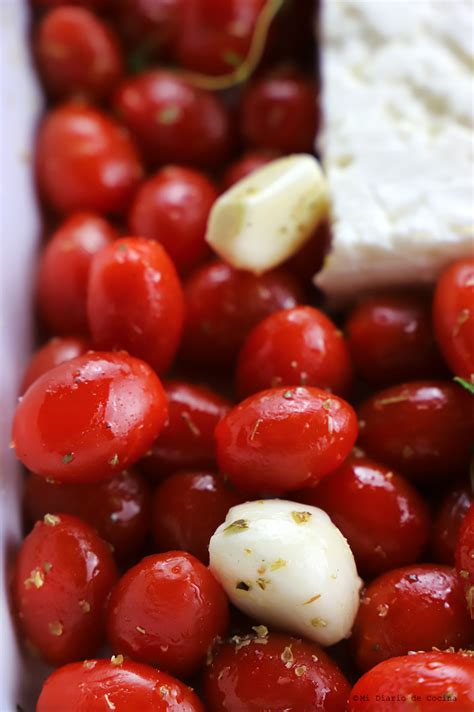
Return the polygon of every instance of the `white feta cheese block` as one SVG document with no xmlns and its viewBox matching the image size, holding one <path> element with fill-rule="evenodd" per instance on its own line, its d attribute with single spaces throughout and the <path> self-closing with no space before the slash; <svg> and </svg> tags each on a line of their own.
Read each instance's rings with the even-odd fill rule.
<svg viewBox="0 0 474 712">
<path fill-rule="evenodd" d="M 275 499 L 250 502 L 230 508 L 224 523 L 217 529 L 210 542 L 210 568 L 235 606 L 259 622 L 275 626 L 303 636 L 324 646 L 333 644 L 349 636 L 358 608 L 361 583 L 350 547 L 342 534 L 325 512 L 318 508 L 289 501 Z"/>
<path fill-rule="evenodd" d="M 343 300 L 357 293 L 378 288 L 433 282 L 445 266 L 455 259 L 474 254 L 474 44 L 474 7 L 471 0 L 422 0 L 325 0 L 321 17 L 321 52 L 323 67 L 323 105 L 325 124 L 320 147 L 330 192 L 333 232 L 332 249 L 321 272 L 315 276 L 315 283 L 335 300 Z"/>
<path fill-rule="evenodd" d="M 274 160 L 238 182 L 217 199 L 211 211 L 207 227 L 206 240 L 219 255 L 234 267 L 258 274 L 276 267 L 296 252 L 310 236 L 321 220 L 327 216 L 328 208 L 327 186 L 320 166 L 316 158 L 308 154 L 297 154 Z"/>
</svg>

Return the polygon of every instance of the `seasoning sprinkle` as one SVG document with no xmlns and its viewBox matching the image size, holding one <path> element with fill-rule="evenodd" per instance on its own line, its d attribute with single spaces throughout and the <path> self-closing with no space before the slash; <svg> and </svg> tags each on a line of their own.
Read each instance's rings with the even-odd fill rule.
<svg viewBox="0 0 474 712">
<path fill-rule="evenodd" d="M 120 654 L 118 655 L 113 655 L 111 658 L 111 663 L 114 665 L 119 666 L 123 664 L 124 660 L 124 656 Z"/>
<path fill-rule="evenodd" d="M 74 453 L 70 452 L 72 453 L 68 453 L 63 456 L 62 459 L 63 464 L 68 464 L 73 461 L 74 457 Z"/>
<path fill-rule="evenodd" d="M 308 605 L 321 598 L 321 594 L 316 594 L 303 603 L 302 605 Z"/>
<path fill-rule="evenodd" d="M 259 577 L 256 581 L 257 584 L 261 590 L 265 590 L 266 588 L 271 582 L 270 580 Z"/>
<path fill-rule="evenodd" d="M 52 564 L 49 562 L 45 561 L 42 563 L 43 569 L 46 572 L 44 573 L 49 573 L 49 572 L 52 568 Z"/>
<path fill-rule="evenodd" d="M 83 666 L 84 668 L 89 670 L 94 668 L 96 664 L 95 661 L 87 660 L 86 659 L 83 663 Z"/>
<path fill-rule="evenodd" d="M 324 619 L 316 617 L 316 618 L 311 619 L 310 623 L 313 627 L 318 628 L 326 627 L 327 623 Z"/>
<path fill-rule="evenodd" d="M 44 575 L 39 567 L 34 569 L 30 572 L 30 576 L 24 580 L 24 585 L 26 589 L 30 589 L 33 585 L 37 589 L 41 588 L 44 584 Z"/>
<path fill-rule="evenodd" d="M 229 534 L 234 534 L 249 528 L 249 525 L 247 521 L 243 519 L 238 519 L 233 522 L 224 529 L 224 533 Z"/>
<path fill-rule="evenodd" d="M 79 606 L 84 613 L 89 613 L 91 610 L 91 606 L 89 602 L 83 599 L 79 601 Z"/>
<path fill-rule="evenodd" d="M 285 647 L 280 657 L 283 662 L 287 664 L 288 663 L 293 663 L 294 659 L 293 653 L 292 650 L 292 646 L 291 645 Z"/>
<path fill-rule="evenodd" d="M 112 467 L 116 467 L 117 466 L 119 462 L 119 458 L 118 453 L 115 453 L 112 457 L 108 462 Z"/>
<path fill-rule="evenodd" d="M 169 692 L 169 687 L 165 685 L 161 685 L 159 688 L 159 692 L 161 697 L 164 699 L 168 696 Z"/>
<path fill-rule="evenodd" d="M 251 587 L 250 585 L 243 581 L 237 582 L 236 589 L 245 591 L 249 591 Z"/>
<path fill-rule="evenodd" d="M 293 392 L 290 390 L 288 390 L 283 393 L 283 398 L 288 399 L 292 399 L 293 395 Z"/>
<path fill-rule="evenodd" d="M 312 516 L 310 512 L 304 511 L 293 511 L 292 510 L 291 515 L 294 521 L 298 524 L 300 524 L 308 522 L 311 517 Z"/>
<path fill-rule="evenodd" d="M 64 628 L 61 622 L 59 621 L 54 621 L 49 623 L 48 622 L 48 627 L 51 634 L 57 637 L 59 637 L 63 634 L 64 630 Z"/>
<path fill-rule="evenodd" d="M 269 632 L 267 627 L 264 625 L 260 625 L 256 626 L 252 626 L 252 629 L 256 634 L 258 638 L 265 638 L 267 637 Z"/>
<path fill-rule="evenodd" d="M 253 441 L 257 434 L 258 434 L 258 430 L 261 424 L 262 422 L 263 424 L 263 419 L 257 419 L 257 420 L 250 435 L 250 441 Z"/>
<path fill-rule="evenodd" d="M 307 667 L 303 665 L 302 665 L 295 668 L 295 673 L 297 677 L 299 677 L 303 676 L 307 669 Z"/>
<path fill-rule="evenodd" d="M 56 515 L 51 514 L 48 514 L 44 515 L 43 521 L 46 525 L 50 526 L 54 526 L 60 523 L 60 518 Z"/>
<path fill-rule="evenodd" d="M 270 565 L 270 569 L 271 571 L 275 571 L 281 568 L 285 567 L 287 562 L 283 559 L 279 558 Z"/>
<path fill-rule="evenodd" d="M 244 548 L 244 553 L 247 555 L 251 555 L 252 553 L 252 549 L 248 548 Z"/>
</svg>

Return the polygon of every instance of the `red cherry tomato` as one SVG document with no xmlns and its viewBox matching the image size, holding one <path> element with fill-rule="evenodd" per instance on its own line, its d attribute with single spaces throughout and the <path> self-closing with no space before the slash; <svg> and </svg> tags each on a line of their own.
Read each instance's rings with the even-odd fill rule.
<svg viewBox="0 0 474 712">
<path fill-rule="evenodd" d="M 296 280 L 283 270 L 274 270 L 259 276 L 244 271 L 236 270 L 224 262 L 214 261 L 196 271 L 185 283 L 185 294 L 187 305 L 187 315 L 183 339 L 182 356 L 189 361 L 209 366 L 225 366 L 232 363 L 250 330 L 265 317 L 279 309 L 292 308 L 304 299 Z"/>
<path fill-rule="evenodd" d="M 249 85 L 243 96 L 241 106 L 241 130 L 243 138 L 248 144 L 271 149 L 285 153 L 298 152 L 312 152 L 319 122 L 316 98 L 316 88 L 311 80 L 296 73 L 284 74 L 261 78 Z"/>
<path fill-rule="evenodd" d="M 377 463 L 366 458 L 350 458 L 340 468 L 323 479 L 316 488 L 306 490 L 294 496 L 300 501 L 323 509 L 348 540 L 360 572 L 368 576 L 374 576 L 396 567 L 415 562 L 423 551 L 427 542 L 430 522 L 428 510 L 418 492 L 403 478 Z"/>
<path fill-rule="evenodd" d="M 459 576 L 460 581 L 465 588 L 467 604 L 472 619 L 474 619 L 474 504 L 471 504 L 461 525 L 457 540 L 455 555 L 456 566 Z"/>
<path fill-rule="evenodd" d="M 184 0 L 182 8 L 180 22 L 180 31 L 177 38 L 175 54 L 180 65 L 209 75 L 222 75 L 231 72 L 242 63 L 248 54 L 259 14 L 265 4 L 265 0 L 204 0 Z"/>
<path fill-rule="evenodd" d="M 357 682 L 351 692 L 347 712 L 406 712 L 411 709 L 421 712 L 437 712 L 441 710 L 450 709 L 468 712 L 474 708 L 474 688 L 472 684 L 474 677 L 474 659 L 470 653 L 437 651 L 433 651 L 392 658 L 381 663 L 363 675 Z"/>
<path fill-rule="evenodd" d="M 40 258 L 38 273 L 38 304 L 43 321 L 54 334 L 88 334 L 87 311 L 86 307 L 89 272 L 93 256 L 116 239 L 119 235 L 107 221 L 95 214 L 82 212 L 71 215 L 60 226 L 47 243 Z"/>
<path fill-rule="evenodd" d="M 437 377 L 444 374 L 443 364 L 436 345 L 432 329 L 430 303 L 422 296 L 410 294 L 386 294 L 364 298 L 350 313 L 346 326 L 348 344 L 356 371 L 360 377 L 373 386 L 385 386 L 414 379 Z"/>
<path fill-rule="evenodd" d="M 123 72 L 123 63 L 120 46 L 117 38 L 111 29 L 91 11 L 78 7 L 67 6 L 54 9 L 41 19 L 37 27 L 35 37 L 35 50 L 41 78 L 48 92 L 56 98 L 84 97 L 94 100 L 101 100 L 109 95 L 119 80 Z"/>
<path fill-rule="evenodd" d="M 44 683 L 35 712 L 59 712 L 60 710 L 96 712 L 107 712 L 111 710 L 118 712 L 204 712 L 204 708 L 191 689 L 174 678 L 149 666 L 134 662 L 123 660 L 121 656 L 113 656 L 112 660 L 87 660 L 81 663 L 74 663 L 63 667 L 51 674 Z"/>
<path fill-rule="evenodd" d="M 15 605 L 21 629 L 28 641 L 49 664 L 58 665 L 93 655 L 104 636 L 104 608 L 111 589 L 117 577 L 117 571 L 109 548 L 88 524 L 75 517 L 63 514 L 47 514 L 43 521 L 37 522 L 31 533 L 24 540 L 19 551 L 15 569 L 14 586 Z"/>
<path fill-rule="evenodd" d="M 440 563 L 454 565 L 454 561 L 456 542 L 460 527 L 465 515 L 468 510 L 472 500 L 472 495 L 467 487 L 459 487 L 449 492 L 443 500 L 434 521 L 432 532 L 431 547 L 435 560 Z"/>
<path fill-rule="evenodd" d="M 224 520 L 229 509 L 241 502 L 241 498 L 226 485 L 221 477 L 207 472 L 181 472 L 170 476 L 158 486 L 153 496 L 152 513 L 152 528 L 156 547 L 161 551 L 180 549 L 192 554 L 207 565 L 209 561 L 208 545 L 211 537 L 217 528 Z"/>
<path fill-rule="evenodd" d="M 184 317 L 184 300 L 181 285 L 173 264 L 161 245 L 153 241 L 137 238 L 125 238 L 117 241 L 95 256 L 91 265 L 88 287 L 88 315 L 91 334 L 96 347 L 103 349 L 124 348 L 134 355 L 145 360 L 158 372 L 163 372 L 170 366 L 179 344 Z"/>
<path fill-rule="evenodd" d="M 23 394 L 35 380 L 45 373 L 61 363 L 68 361 L 87 352 L 90 347 L 88 343 L 82 339 L 74 337 L 68 337 L 60 338 L 54 337 L 36 351 L 33 355 L 24 374 L 20 390 Z"/>
<path fill-rule="evenodd" d="M 48 8 L 56 7 L 64 5 L 78 5 L 90 8 L 95 11 L 101 11 L 111 4 L 111 0 L 33 0 L 33 4 L 41 7 Z"/>
<path fill-rule="evenodd" d="M 406 654 L 410 651 L 429 650 L 434 646 L 440 649 L 466 647 L 471 643 L 474 629 L 466 608 L 462 586 L 454 570 L 446 566 L 430 564 L 419 564 L 398 569 L 385 573 L 370 584 L 362 597 L 352 636 L 356 664 L 362 672 L 389 658 Z"/>
<path fill-rule="evenodd" d="M 175 44 L 180 26 L 180 15 L 184 0 L 119 0 L 117 10 L 118 14 L 117 21 L 120 32 L 126 43 L 135 54 L 137 60 L 141 63 L 168 55 Z"/>
<path fill-rule="evenodd" d="M 228 167 L 223 177 L 223 186 L 226 190 L 236 183 L 267 164 L 279 155 L 277 152 L 261 150 L 262 151 L 250 151 L 246 153 L 239 159 Z"/>
<path fill-rule="evenodd" d="M 190 554 L 175 551 L 146 557 L 123 576 L 113 591 L 109 604 L 107 626 L 109 640 L 113 648 L 140 661 L 150 663 L 179 676 L 186 677 L 195 672 L 204 659 L 215 638 L 224 634 L 228 624 L 228 603 L 224 593 L 208 569 Z"/>
<path fill-rule="evenodd" d="M 292 712 L 344 712 L 350 689 L 349 683 L 337 666 L 317 645 L 282 634 L 272 633 L 268 635 L 264 626 L 256 626 L 257 636 L 237 636 L 220 647 L 210 666 L 206 670 L 204 676 L 204 692 L 209 712 L 260 712 L 264 710 Z"/>
<path fill-rule="evenodd" d="M 357 424 L 355 414 L 350 405 L 340 398 L 320 389 L 311 387 L 297 387 L 292 389 L 276 388 L 260 392 L 248 398 L 235 407 L 221 420 L 216 429 L 217 457 L 220 470 L 227 475 L 236 488 L 247 493 L 273 493 L 278 494 L 305 486 L 314 486 L 320 479 L 334 470 L 344 461 L 354 444 L 357 434 Z"/>
<path fill-rule="evenodd" d="M 433 317 L 436 337 L 444 357 L 452 371 L 459 376 L 471 380 L 474 376 L 474 259 L 464 259 L 456 262 L 443 272 L 436 287 L 433 305 Z"/>
<path fill-rule="evenodd" d="M 216 425 L 229 410 L 231 403 L 208 388 L 181 381 L 166 381 L 164 386 L 168 402 L 168 419 L 158 438 L 141 462 L 145 472 L 154 478 L 159 479 L 179 470 L 188 469 L 203 469 L 214 468 L 216 463 L 214 433 Z"/>
<path fill-rule="evenodd" d="M 284 263 L 284 267 L 298 278 L 302 284 L 311 284 L 313 276 L 322 268 L 325 256 L 329 250 L 331 242 L 331 229 L 328 221 L 323 221 L 316 229 L 308 240 L 296 254 Z"/>
<path fill-rule="evenodd" d="M 110 478 L 101 482 L 89 484 L 64 483 L 60 484 L 48 481 L 42 477 L 30 474 L 25 485 L 25 507 L 29 517 L 33 521 L 41 519 L 49 512 L 62 512 L 80 517 L 96 529 L 100 536 L 112 546 L 117 559 L 127 560 L 139 553 L 143 544 L 149 525 L 149 493 L 148 488 L 142 477 L 137 472 L 124 470 Z"/>
<path fill-rule="evenodd" d="M 431 482 L 435 479 L 449 480 L 455 473 L 463 473 L 468 469 L 473 429 L 474 411 L 472 405 L 472 396 L 458 385 L 440 381 L 417 381 L 391 387 L 379 392 L 364 403 L 359 412 L 360 444 L 368 455 L 418 481 Z"/>
<path fill-rule="evenodd" d="M 117 111 L 136 139 L 142 150 L 144 155 L 151 164 L 176 163 L 194 164 L 205 168 L 214 166 L 225 160 L 231 145 L 232 134 L 229 116 L 224 106 L 216 96 L 209 92 L 192 86 L 171 72 L 163 70 L 153 70 L 130 78 L 122 83 L 116 94 L 115 104 Z"/>
<path fill-rule="evenodd" d="M 39 130 L 36 149 L 36 169 L 40 191 L 51 207 L 60 212 L 67 213 L 76 210 L 91 210 L 103 213 L 118 213 L 124 211 L 142 175 L 142 168 L 134 146 L 128 135 L 121 126 L 97 110 L 77 104 L 66 104 L 54 109 L 47 114 Z"/>
<path fill-rule="evenodd" d="M 36 474 L 59 482 L 72 483 L 98 481 L 130 466 L 144 454 L 158 435 L 167 417 L 166 397 L 158 377 L 147 364 L 124 353 L 110 353 L 90 352 L 58 366 L 37 379 L 18 404 L 13 421 L 13 440 L 17 456 L 27 468 Z"/>
<path fill-rule="evenodd" d="M 201 262 L 210 252 L 205 240 L 205 235 L 208 216 L 211 208 L 218 195 L 216 188 L 204 174 L 187 168 L 168 166 L 157 173 L 142 184 L 136 195 L 129 214 L 129 228 L 131 233 L 159 241 L 166 250 L 180 272 L 184 274 Z"/>
<path fill-rule="evenodd" d="M 348 391 L 352 378 L 352 370 L 348 351 L 342 334 L 328 317 L 319 310 L 306 305 L 276 312 L 257 324 L 247 337 L 240 352 L 237 364 L 236 379 L 237 392 L 242 397 L 261 390 L 282 385 L 311 385 L 342 394 Z"/>
</svg>

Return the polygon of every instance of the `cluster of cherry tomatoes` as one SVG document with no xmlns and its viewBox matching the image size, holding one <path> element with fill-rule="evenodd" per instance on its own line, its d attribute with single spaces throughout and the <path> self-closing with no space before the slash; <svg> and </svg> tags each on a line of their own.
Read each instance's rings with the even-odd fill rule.
<svg viewBox="0 0 474 712">
<path fill-rule="evenodd" d="M 18 552 L 13 587 L 15 614 L 27 646 L 58 669 L 46 680 L 37 704 L 38 712 L 212 711 L 217 712 L 345 712 L 415 709 L 424 712 L 440 709 L 439 700 L 455 700 L 459 712 L 474 710 L 474 622 L 474 508 L 468 476 L 473 435 L 474 311 L 474 259 L 454 263 L 439 279 L 434 295 L 414 292 L 370 295 L 340 314 L 327 316 L 309 278 L 320 266 L 331 236 L 323 225 L 298 254 L 280 268 L 259 276 L 237 270 L 213 257 L 204 240 L 207 216 L 219 192 L 279 154 L 311 150 L 318 123 L 314 78 L 306 74 L 313 2 L 288 2 L 271 27 L 260 66 L 244 86 L 223 94 L 211 92 L 171 66 L 211 76 L 229 73 L 247 56 L 264 0 L 34 0 L 33 52 L 49 104 L 38 131 L 35 167 L 47 233 L 38 264 L 37 303 L 45 341 L 32 358 L 24 377 L 11 442 L 26 469 L 25 512 L 30 530 Z M 208 541 L 231 507 L 249 498 L 281 495 L 324 509 L 347 538 L 366 584 L 351 639 L 325 652 L 315 644 L 266 627 L 231 610 L 223 590 L 208 568 Z M 297 66 L 274 64 L 291 55 Z M 97 659 L 105 640 L 110 647 Z"/>
</svg>

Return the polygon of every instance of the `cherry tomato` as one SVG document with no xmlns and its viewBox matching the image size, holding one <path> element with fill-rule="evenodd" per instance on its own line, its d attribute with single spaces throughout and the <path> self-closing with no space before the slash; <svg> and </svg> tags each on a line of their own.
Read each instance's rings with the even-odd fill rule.
<svg viewBox="0 0 474 712">
<path fill-rule="evenodd" d="M 39 21 L 34 39 L 37 59 L 41 78 L 48 92 L 56 98 L 85 97 L 92 100 L 100 100 L 107 97 L 119 80 L 123 72 L 123 62 L 118 39 L 107 25 L 89 10 L 79 7 L 66 6 L 53 9 Z"/>
<path fill-rule="evenodd" d="M 457 536 L 462 522 L 472 500 L 472 495 L 467 487 L 458 487 L 447 494 L 442 502 L 433 524 L 431 544 L 431 547 L 435 560 L 440 563 L 454 565 L 454 559 Z"/>
<path fill-rule="evenodd" d="M 73 334 L 87 335 L 89 331 L 87 317 L 87 289 L 90 266 L 94 255 L 115 240 L 119 236 L 108 222 L 96 214 L 81 212 L 72 215 L 65 220 L 56 231 L 46 245 L 39 261 L 37 295 L 40 313 L 44 322 L 53 333 L 66 335 Z"/>
<path fill-rule="evenodd" d="M 434 647 L 444 649 L 452 646 L 456 648 L 468 646 L 472 641 L 474 629 L 466 608 L 462 586 L 454 570 L 446 566 L 430 564 L 420 564 L 393 570 L 382 575 L 370 584 L 362 597 L 352 636 L 356 664 L 362 672 L 389 658 L 406 654 L 410 651 L 428 650 Z"/>
<path fill-rule="evenodd" d="M 135 54 L 136 60 L 141 63 L 168 55 L 175 44 L 180 26 L 180 15 L 184 0 L 119 0 L 117 11 L 118 15 L 117 20 L 119 29 L 122 36 L 127 44 Z"/>
<path fill-rule="evenodd" d="M 210 252 L 205 240 L 205 235 L 208 216 L 211 208 L 218 195 L 216 188 L 204 174 L 191 169 L 172 166 L 168 166 L 157 173 L 142 184 L 136 195 L 129 214 L 129 230 L 134 234 L 159 241 L 166 250 L 180 272 L 185 273 L 199 264 Z"/>
<path fill-rule="evenodd" d="M 149 556 L 127 571 L 115 587 L 109 603 L 107 626 L 109 640 L 113 648 L 140 661 L 150 663 L 179 676 L 186 677 L 195 672 L 204 659 L 215 638 L 224 634 L 228 624 L 228 603 L 224 593 L 208 569 L 194 557 L 184 552 L 177 551 Z"/>
<path fill-rule="evenodd" d="M 110 5 L 111 0 L 33 0 L 33 4 L 42 7 L 48 8 L 61 6 L 64 5 L 78 5 L 90 8 L 95 11 L 100 11 Z"/>
<path fill-rule="evenodd" d="M 352 370 L 348 351 L 342 334 L 328 317 L 319 310 L 306 305 L 275 312 L 257 324 L 247 337 L 240 352 L 237 364 L 236 379 L 237 392 L 242 397 L 261 390 L 282 385 L 312 385 L 342 394 L 348 391 L 352 378 Z"/>
<path fill-rule="evenodd" d="M 284 267 L 298 278 L 302 284 L 311 284 L 315 273 L 316 273 L 322 268 L 325 256 L 329 250 L 331 242 L 331 229 L 328 221 L 323 221 L 296 254 L 286 261 Z"/>
<path fill-rule="evenodd" d="M 353 362 L 358 375 L 373 386 L 385 386 L 413 379 L 437 377 L 444 374 L 443 364 L 435 342 L 431 322 L 431 305 L 424 297 L 414 294 L 397 293 L 366 297 L 350 313 L 346 326 L 348 344 Z"/>
<path fill-rule="evenodd" d="M 431 482 L 435 479 L 448 479 L 456 473 L 463 473 L 468 469 L 473 429 L 474 411 L 472 407 L 472 396 L 458 385 L 440 381 L 417 381 L 391 387 L 379 392 L 364 403 L 359 410 L 360 444 L 368 455 L 420 482 Z"/>
<path fill-rule="evenodd" d="M 231 406 L 230 402 L 205 387 L 182 381 L 166 381 L 164 386 L 168 402 L 168 419 L 159 436 L 141 462 L 145 472 L 154 478 L 159 479 L 179 470 L 187 469 L 214 468 L 216 463 L 214 433 L 216 425 L 229 410 Z"/>
<path fill-rule="evenodd" d="M 16 563 L 14 582 L 15 605 L 21 629 L 28 641 L 49 664 L 59 665 L 92 655 L 101 643 L 104 635 L 104 611 L 108 596 L 117 576 L 115 564 L 109 548 L 88 524 L 77 518 L 63 514 L 47 514 L 42 521 L 36 523 L 34 528 L 21 545 Z"/>
<path fill-rule="evenodd" d="M 156 547 L 161 551 L 180 549 L 192 554 L 207 565 L 209 561 L 208 545 L 211 537 L 217 528 L 224 520 L 229 509 L 241 502 L 241 498 L 226 485 L 221 477 L 208 472 L 181 472 L 170 476 L 158 486 L 153 496 L 152 513 L 152 528 Z"/>
<path fill-rule="evenodd" d="M 124 660 L 122 656 L 116 655 L 110 660 L 87 660 L 81 663 L 74 663 L 63 667 L 51 674 L 44 683 L 35 712 L 60 712 L 60 710 L 96 712 L 107 712 L 111 710 L 118 712 L 204 712 L 204 708 L 191 689 L 174 678 L 147 665 Z"/>
<path fill-rule="evenodd" d="M 149 522 L 149 493 L 148 488 L 142 477 L 137 472 L 124 470 L 110 478 L 101 482 L 89 484 L 64 483 L 60 484 L 48 481 L 42 477 L 30 474 L 25 485 L 25 506 L 30 520 L 35 521 L 43 518 L 48 512 L 57 511 L 78 516 L 95 528 L 101 537 L 113 547 L 113 551 L 118 559 L 126 560 L 139 553 L 143 545 Z"/>
<path fill-rule="evenodd" d="M 296 152 L 312 152 L 319 122 L 316 98 L 316 89 L 312 81 L 296 73 L 289 74 L 278 74 L 259 79 L 249 85 L 242 98 L 240 119 L 242 136 L 248 144 L 287 153 Z"/>
<path fill-rule="evenodd" d="M 457 540 L 455 554 L 456 567 L 458 572 L 460 581 L 465 586 L 466 598 L 470 615 L 474 620 L 474 504 L 471 504 L 461 525 Z"/>
<path fill-rule="evenodd" d="M 170 366 L 179 344 L 184 317 L 184 299 L 181 286 L 173 264 L 164 249 L 157 242 L 138 238 L 125 238 L 117 241 L 97 254 L 92 262 L 88 287 L 88 315 L 91 334 L 96 347 L 103 349 L 125 348 L 133 355 L 144 359 L 160 374 Z"/>
<path fill-rule="evenodd" d="M 63 362 L 68 361 L 87 352 L 90 348 L 88 343 L 82 339 L 74 337 L 68 337 L 60 338 L 56 337 L 51 339 L 34 353 L 23 376 L 20 392 L 24 393 L 35 380 L 45 373 Z"/>
<path fill-rule="evenodd" d="M 368 576 L 374 576 L 396 567 L 415 562 L 423 551 L 427 542 L 430 522 L 428 510 L 419 494 L 405 479 L 375 462 L 363 457 L 348 459 L 340 468 L 323 479 L 316 488 L 306 490 L 294 496 L 300 501 L 323 509 L 348 540 L 356 561 L 359 572 Z"/>
<path fill-rule="evenodd" d="M 36 149 L 36 170 L 40 191 L 51 207 L 60 212 L 67 213 L 76 210 L 91 210 L 103 213 L 118 213 L 124 211 L 143 173 L 139 158 L 132 142 L 122 127 L 97 110 L 77 104 L 66 104 L 49 111 L 39 130 Z"/>
<path fill-rule="evenodd" d="M 341 671 L 319 646 L 287 635 L 268 632 L 264 626 L 254 626 L 257 635 L 247 636 L 235 636 L 231 641 L 222 645 L 204 675 L 204 692 L 209 712 L 258 712 L 264 711 L 307 712 L 344 712 L 350 689 L 349 684 Z"/>
<path fill-rule="evenodd" d="M 340 398 L 320 389 L 311 387 L 298 387 L 290 389 L 278 388 L 266 390 L 249 397 L 231 410 L 216 427 L 217 457 L 220 470 L 227 475 L 236 488 L 247 493 L 273 493 L 278 494 L 305 486 L 315 486 L 320 479 L 334 470 L 344 461 L 354 444 L 357 434 L 357 424 L 355 415 L 350 405 Z"/>
<path fill-rule="evenodd" d="M 37 379 L 20 401 L 16 409 L 13 425 L 13 440 L 17 456 L 29 470 L 41 476 L 65 483 L 92 482 L 107 478 L 116 472 L 127 468 L 144 454 L 158 435 L 167 417 L 166 397 L 158 377 L 147 364 L 124 353 L 89 353 L 61 364 Z"/>
<path fill-rule="evenodd" d="M 205 168 L 214 166 L 224 161 L 231 147 L 232 135 L 230 119 L 225 107 L 216 96 L 205 90 L 194 87 L 171 72 L 163 70 L 153 70 L 130 78 L 123 82 L 116 94 L 115 103 L 117 111 L 136 139 L 148 161 L 152 164 L 162 163 L 180 163 L 193 164 Z"/>
<path fill-rule="evenodd" d="M 267 150 L 261 150 L 259 151 L 250 151 L 241 156 L 239 159 L 228 167 L 223 177 L 223 186 L 226 190 L 236 183 L 270 162 L 280 154 Z"/>
<path fill-rule="evenodd" d="M 459 376 L 470 380 L 474 379 L 474 258 L 457 261 L 444 271 L 439 280 L 436 288 L 433 305 L 433 317 L 436 337 L 444 357 L 452 371 Z"/>
<path fill-rule="evenodd" d="M 468 712 L 474 708 L 474 689 L 472 682 L 474 675 L 474 659 L 470 653 L 438 651 L 433 651 L 392 658 L 381 663 L 364 674 L 356 683 L 349 698 L 348 712 L 406 712 L 411 709 L 421 712 L 436 712 L 440 710 L 450 709 Z"/>
<path fill-rule="evenodd" d="M 302 293 L 295 279 L 283 270 L 274 270 L 257 276 L 247 272 L 236 270 L 224 262 L 215 261 L 198 269 L 185 283 L 185 294 L 187 305 L 187 315 L 183 337 L 182 356 L 189 361 L 210 366 L 225 366 L 232 363 L 250 330 L 265 317 L 280 309 L 293 307 L 303 300 Z"/>
<path fill-rule="evenodd" d="M 222 75 L 231 72 L 244 61 L 249 51 L 257 20 L 266 0 L 205 0 L 185 0 L 182 7 L 179 32 L 175 49 L 176 58 L 180 65 L 210 75 Z"/>
</svg>

